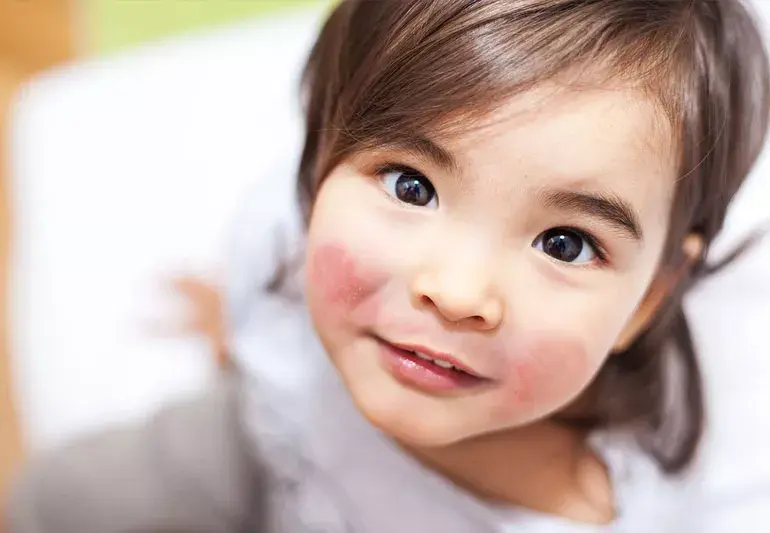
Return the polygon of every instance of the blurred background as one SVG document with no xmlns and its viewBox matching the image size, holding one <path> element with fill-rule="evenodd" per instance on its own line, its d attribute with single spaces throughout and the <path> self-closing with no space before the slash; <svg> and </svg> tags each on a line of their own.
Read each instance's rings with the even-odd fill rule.
<svg viewBox="0 0 770 533">
<path fill-rule="evenodd" d="M 272 222 L 291 211 L 290 193 L 302 136 L 297 84 L 301 68 L 321 22 L 336 0 L 0 0 L 0 321 L 0 492 L 23 455 L 49 448 L 91 429 L 144 416 L 165 400 L 200 389 L 222 363 L 221 289 L 234 226 L 260 192 L 268 197 L 256 219 Z M 770 362 L 766 332 L 770 305 L 769 246 L 758 246 L 736 264 L 693 292 L 686 302 L 709 393 L 710 422 L 702 478 L 723 492 L 770 480 L 770 424 L 758 424 L 755 414 L 770 407 Z M 731 210 L 725 231 L 715 245 L 712 258 L 719 259 L 768 218 L 770 162 L 766 151 Z M 241 227 L 263 247 L 251 252 L 268 262 L 277 261 L 273 227 Z M 770 26 L 770 1 L 752 0 L 766 32 Z M 187 326 L 173 330 L 180 315 Z"/>
<path fill-rule="evenodd" d="M 0 286 L 0 368 L 0 487 L 22 453 L 22 439 L 16 398 L 20 393 L 10 374 L 25 373 L 12 364 L 9 352 L 7 290 L 10 244 L 14 230 L 11 221 L 15 207 L 10 190 L 11 147 L 14 143 L 11 124 L 15 106 L 36 108 L 35 103 L 22 103 L 26 83 L 37 76 L 45 78 L 52 71 L 51 77 L 67 78 L 66 72 L 74 70 L 73 78 L 81 75 L 83 87 L 88 87 L 89 74 L 77 74 L 78 66 L 140 53 L 140 49 L 177 39 L 190 42 L 226 26 L 257 24 L 259 19 L 286 15 L 281 24 L 287 24 L 292 11 L 324 8 L 330 4 L 330 0 L 0 0 L 0 152 L 0 274 L 3 282 Z M 46 149 L 37 144 L 30 157 L 45 157 Z M 37 99 L 45 101 L 46 89 L 40 89 Z M 124 91 L 142 91 L 140 86 L 133 87 L 129 84 Z M 45 145 L 38 131 L 29 134 Z M 75 194 L 88 194 L 73 184 Z M 51 138 L 51 145 L 62 146 L 59 140 Z M 117 101 L 105 101 L 105 105 L 114 107 Z M 33 368 L 31 379 L 40 379 Z M 44 329 L 35 335 L 48 336 Z M 142 66 L 136 66 L 137 72 L 142 72 Z"/>
</svg>

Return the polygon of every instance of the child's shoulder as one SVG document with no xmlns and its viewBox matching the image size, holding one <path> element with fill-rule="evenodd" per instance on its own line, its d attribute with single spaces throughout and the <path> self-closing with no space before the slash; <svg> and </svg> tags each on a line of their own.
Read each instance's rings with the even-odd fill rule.
<svg viewBox="0 0 770 533">
<path fill-rule="evenodd" d="M 299 439 L 297 432 L 303 427 L 312 407 L 317 383 L 326 359 L 320 343 L 315 334 L 302 299 L 288 298 L 280 294 L 273 294 L 261 288 L 255 288 L 253 293 L 243 299 L 248 301 L 237 317 L 231 320 L 228 344 L 233 362 L 240 376 L 243 401 L 243 415 L 247 425 L 259 438 L 293 446 Z"/>
<path fill-rule="evenodd" d="M 687 523 L 691 518 L 687 512 L 696 502 L 698 473 L 694 471 L 678 475 L 666 474 L 659 465 L 642 446 L 634 434 L 621 430 L 610 430 L 593 433 L 589 438 L 589 445 L 601 457 L 607 468 L 612 480 L 614 496 L 619 522 L 630 531 L 636 531 L 651 524 L 670 524 Z"/>
</svg>

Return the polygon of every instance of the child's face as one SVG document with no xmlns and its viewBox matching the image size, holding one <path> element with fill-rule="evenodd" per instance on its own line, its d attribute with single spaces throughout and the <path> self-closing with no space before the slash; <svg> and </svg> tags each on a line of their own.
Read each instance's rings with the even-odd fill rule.
<svg viewBox="0 0 770 533">
<path fill-rule="evenodd" d="M 358 154 L 335 169 L 325 180 L 315 202 L 309 230 L 307 294 L 311 313 L 319 335 L 358 407 L 371 422 L 400 440 L 413 445 L 440 445 L 496 430 L 522 425 L 560 410 L 577 397 L 600 368 L 652 282 L 666 235 L 669 209 L 675 185 L 671 139 L 656 109 L 638 94 L 625 90 L 562 91 L 543 100 L 546 88 L 512 98 L 480 128 L 456 137 L 426 141 L 420 151 L 394 147 Z"/>
</svg>

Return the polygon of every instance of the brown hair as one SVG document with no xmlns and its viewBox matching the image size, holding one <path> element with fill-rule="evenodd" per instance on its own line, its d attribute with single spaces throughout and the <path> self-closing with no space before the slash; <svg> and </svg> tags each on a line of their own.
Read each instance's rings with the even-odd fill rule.
<svg viewBox="0 0 770 533">
<path fill-rule="evenodd" d="M 307 222 L 319 184 L 335 166 L 353 153 L 386 144 L 415 142 L 420 135 L 447 133 L 451 123 L 471 123 L 453 118 L 479 118 L 510 96 L 546 80 L 580 71 L 596 83 L 619 81 L 637 87 L 655 101 L 670 124 L 680 156 L 679 179 L 672 208 L 669 235 L 659 267 L 663 270 L 680 270 L 683 263 L 682 242 L 687 234 L 698 233 L 708 247 L 723 225 L 728 204 L 745 179 L 763 145 L 768 123 L 769 64 L 758 28 L 744 5 L 736 0 L 343 0 L 327 20 L 307 62 L 302 85 L 306 119 L 306 138 L 299 171 L 298 196 Z M 683 293 L 710 269 L 699 259 L 670 296 L 649 327 L 626 351 L 609 358 L 589 390 L 588 410 L 564 422 L 585 427 L 634 426 L 641 443 L 668 473 L 684 469 L 695 455 L 704 425 L 704 399 L 696 355 L 682 307 Z"/>
</svg>

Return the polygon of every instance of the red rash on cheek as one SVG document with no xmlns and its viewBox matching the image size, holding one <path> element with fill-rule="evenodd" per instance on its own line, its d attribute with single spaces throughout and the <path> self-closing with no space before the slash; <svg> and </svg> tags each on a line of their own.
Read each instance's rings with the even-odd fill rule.
<svg viewBox="0 0 770 533">
<path fill-rule="evenodd" d="M 374 273 L 364 271 L 353 259 L 343 246 L 335 244 L 325 244 L 317 247 L 312 255 L 309 276 L 309 281 L 318 292 L 326 304 L 339 311 L 350 311 L 357 307 L 376 290 L 378 283 Z"/>
<path fill-rule="evenodd" d="M 505 383 L 505 389 L 500 408 L 505 413 L 518 412 L 522 406 L 527 406 L 534 412 L 545 410 L 557 409 L 570 400 L 583 388 L 592 374 L 586 350 L 580 341 L 561 338 L 555 335 L 543 335 L 528 342 L 519 344 L 514 349 Z"/>
</svg>

